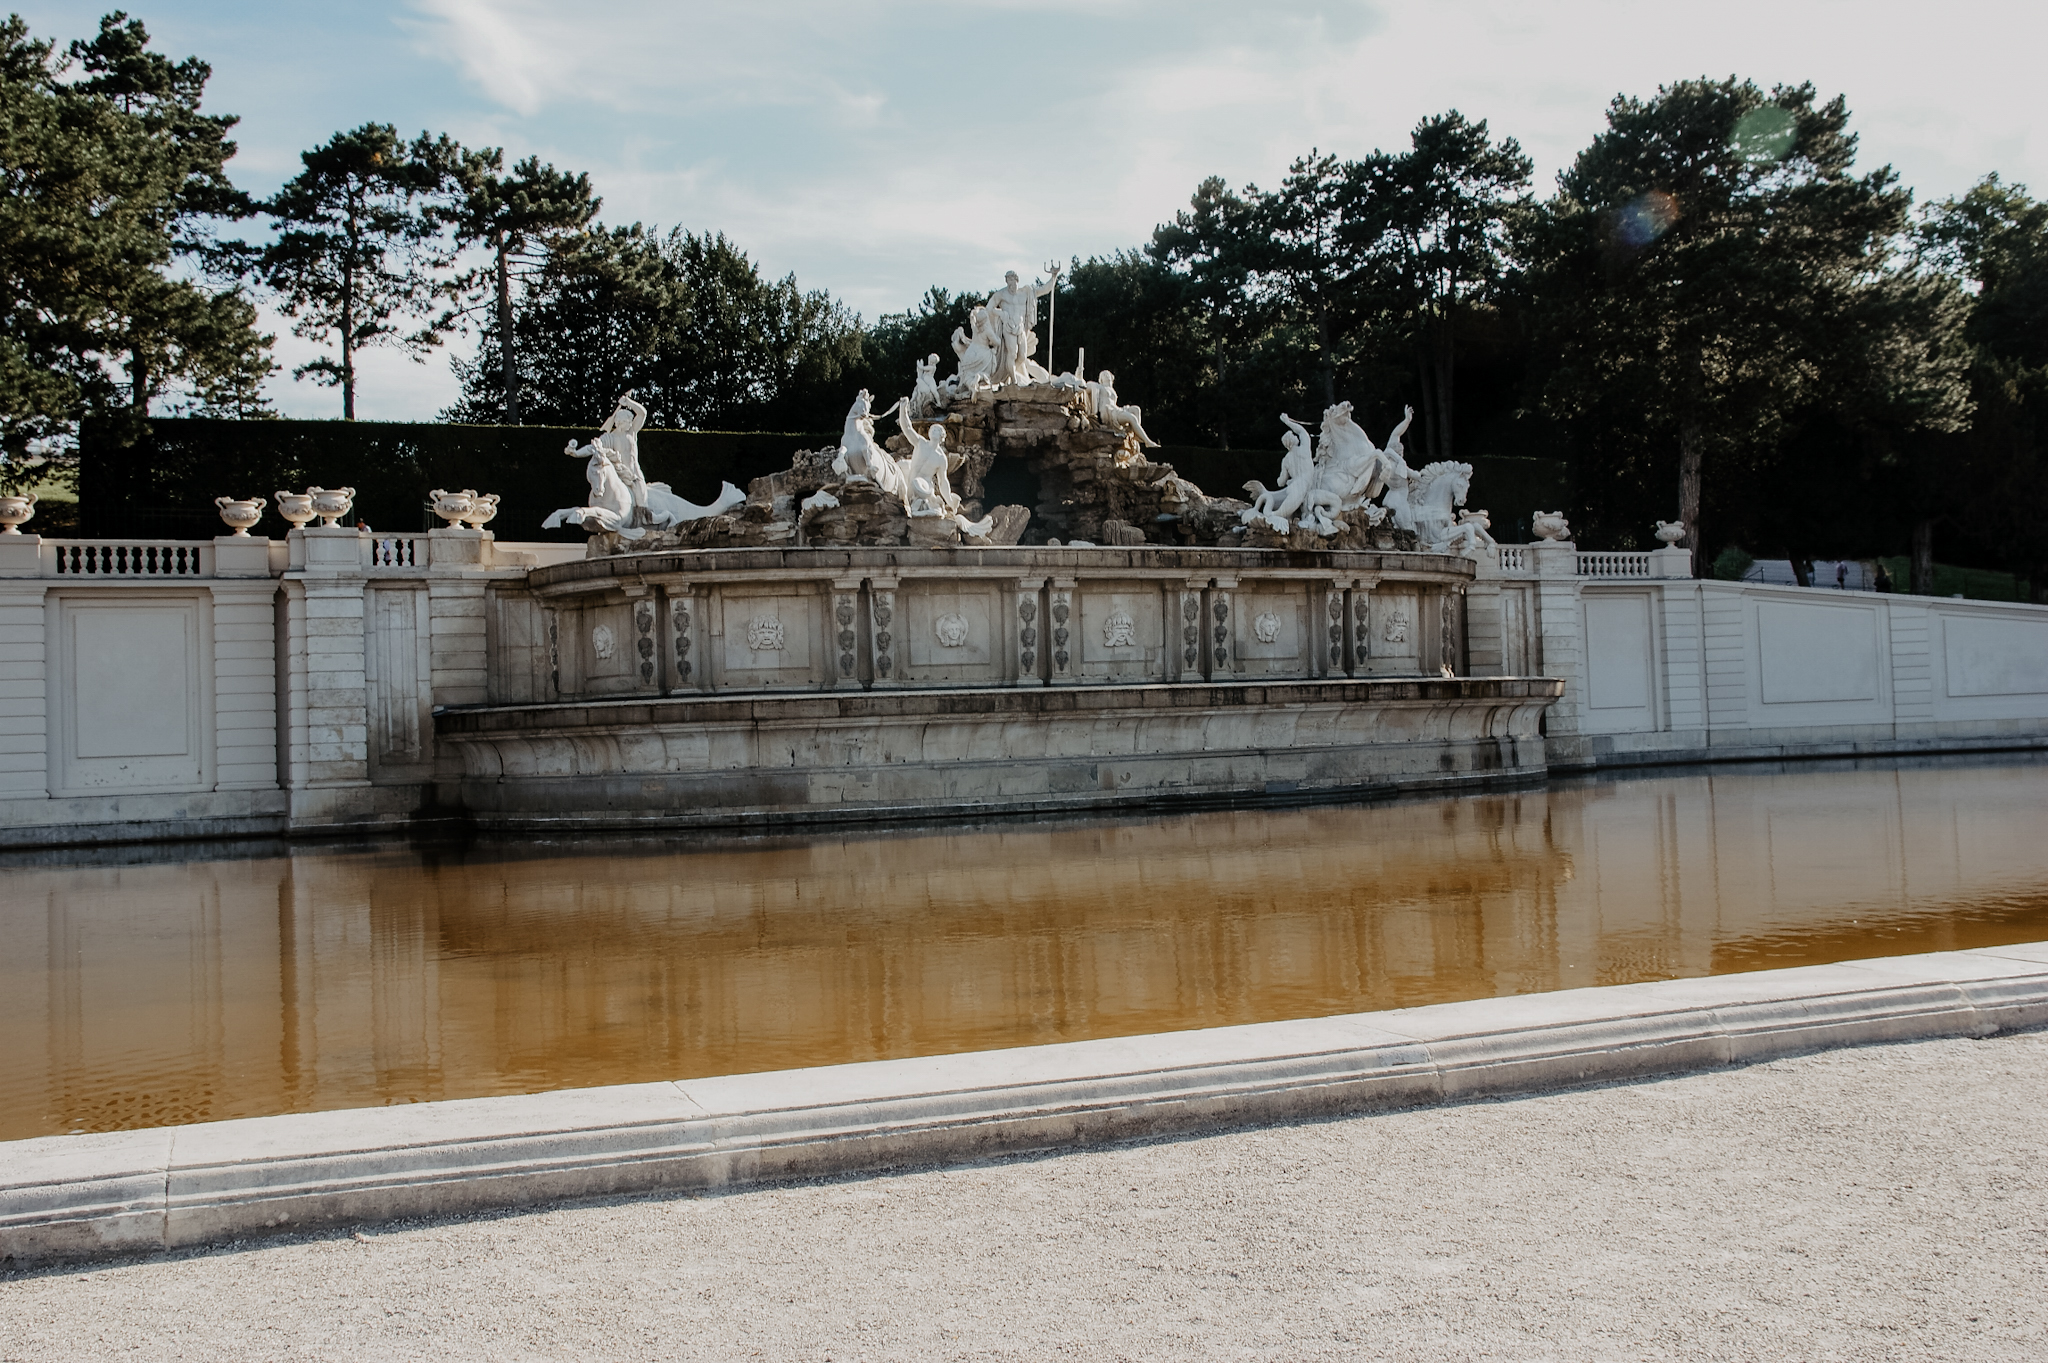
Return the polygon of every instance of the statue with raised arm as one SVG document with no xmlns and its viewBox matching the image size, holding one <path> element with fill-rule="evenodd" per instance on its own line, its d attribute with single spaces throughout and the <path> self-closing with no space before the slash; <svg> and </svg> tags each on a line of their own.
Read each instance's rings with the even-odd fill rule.
<svg viewBox="0 0 2048 1363">
<path fill-rule="evenodd" d="M 910 516 L 952 516 L 958 514 L 960 502 L 950 486 L 949 472 L 950 464 L 945 448 L 945 426 L 935 423 L 929 425 L 926 434 L 920 435 L 910 419 L 906 403 L 899 403 L 896 412 L 899 429 L 911 447 L 911 453 L 903 467 L 903 480 L 907 489 L 902 495 Z"/>
<path fill-rule="evenodd" d="M 1241 522 L 1248 525 L 1261 520 L 1277 533 L 1286 533 L 1290 521 L 1300 512 L 1315 489 L 1317 471 L 1314 461 L 1312 438 L 1306 428 L 1283 412 L 1279 418 L 1288 429 L 1282 437 L 1283 457 L 1276 490 L 1269 491 L 1256 481 L 1245 484 L 1246 490 L 1254 493 L 1254 504 L 1239 515 Z"/>
<path fill-rule="evenodd" d="M 723 513 L 745 502 L 745 495 L 728 482 L 722 483 L 719 497 L 709 506 L 699 506 L 680 497 L 664 482 L 647 482 L 640 463 L 637 435 L 645 427 L 649 411 L 629 391 L 621 397 L 591 444 L 579 447 L 572 439 L 565 448 L 566 455 L 587 458 L 586 475 L 592 492 L 588 505 L 555 511 L 543 523 L 544 529 L 577 524 L 631 539 L 641 538 L 649 527 L 659 529 Z"/>
<path fill-rule="evenodd" d="M 948 379 L 942 390 L 949 404 L 971 398 L 979 388 L 995 382 L 999 357 L 986 307 L 977 306 L 971 313 L 969 327 L 955 329 L 951 342 L 959 361 L 957 374 Z"/>
<path fill-rule="evenodd" d="M 1037 299 L 1052 294 L 1052 284 L 1023 286 L 1017 273 L 1009 270 L 1005 276 L 1005 287 L 991 294 L 987 305 L 997 356 L 996 382 L 1001 383 L 1030 384 L 1034 349 Z"/>
</svg>

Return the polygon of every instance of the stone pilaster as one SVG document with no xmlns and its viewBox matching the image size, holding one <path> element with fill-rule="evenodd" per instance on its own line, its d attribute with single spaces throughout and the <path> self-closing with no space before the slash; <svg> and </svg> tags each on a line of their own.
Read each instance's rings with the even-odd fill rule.
<svg viewBox="0 0 2048 1363">
<path fill-rule="evenodd" d="M 1209 579 L 1192 579 L 1182 586 L 1174 599 L 1176 608 L 1170 618 L 1166 641 L 1170 671 L 1182 681 L 1200 681 L 1203 676 L 1203 595 L 1209 584 Z"/>
<path fill-rule="evenodd" d="M 890 689 L 901 686 L 899 661 L 900 627 L 896 611 L 896 590 L 899 584 L 895 578 L 875 578 L 869 580 L 869 601 L 870 640 L 874 689 Z"/>
<path fill-rule="evenodd" d="M 1050 685 L 1073 685 L 1077 680 L 1073 647 L 1075 640 L 1074 597 L 1075 578 L 1054 578 L 1049 582 L 1047 591 L 1048 675 Z"/>
<path fill-rule="evenodd" d="M 1316 675 L 1330 677 L 1345 675 L 1345 603 L 1347 583 L 1341 578 L 1321 584 L 1313 591 L 1308 646 L 1311 651 L 1311 671 Z"/>
<path fill-rule="evenodd" d="M 861 578 L 846 578 L 833 580 L 829 623 L 832 689 L 843 690 L 860 689 L 859 662 L 859 638 Z"/>
<path fill-rule="evenodd" d="M 1205 671 L 1210 681 L 1230 680 L 1236 673 L 1234 598 L 1235 579 L 1219 577 L 1207 594 L 1207 617 Z"/>
<path fill-rule="evenodd" d="M 1044 605 L 1041 596 L 1045 579 L 1028 578 L 1016 581 L 1013 614 L 1016 645 L 1017 682 L 1023 686 L 1043 682 L 1046 651 Z"/>
<path fill-rule="evenodd" d="M 1365 676 L 1370 674 L 1372 651 L 1371 626 L 1373 581 L 1360 579 L 1349 594 L 1348 665 L 1351 676 Z"/>
<path fill-rule="evenodd" d="M 669 637 L 668 660 L 668 687 L 673 692 L 690 692 L 704 690 L 706 682 L 700 643 L 702 635 L 702 599 L 688 587 L 670 587 L 666 601 Z"/>
</svg>

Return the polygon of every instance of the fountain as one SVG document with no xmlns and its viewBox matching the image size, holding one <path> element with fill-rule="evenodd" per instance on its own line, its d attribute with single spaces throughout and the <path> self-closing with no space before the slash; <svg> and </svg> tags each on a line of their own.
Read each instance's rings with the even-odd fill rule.
<svg viewBox="0 0 2048 1363">
<path fill-rule="evenodd" d="M 1150 457 L 1142 410 L 1120 400 L 1112 372 L 1051 374 L 1032 360 L 1037 294 L 1012 277 L 954 338 L 960 371 L 940 382 L 935 358 L 918 364 L 911 392 L 880 411 L 865 390 L 851 403 L 840 445 L 796 454 L 790 467 L 697 507 L 642 475 L 635 436 L 646 412 L 628 393 L 597 439 L 567 452 L 586 459 L 591 501 L 548 518 L 592 531 L 584 560 L 544 567 L 493 593 L 492 694 L 512 703 L 442 713 L 436 735 L 462 755 L 461 801 L 483 822 L 508 826 L 567 817 L 599 824 L 883 817 L 945 808 L 1044 809 L 1146 801 L 1353 795 L 1362 790 L 1535 777 L 1545 768 L 1539 720 L 1562 686 L 1544 678 L 1467 676 L 1463 599 L 1488 538 L 1483 513 L 1456 514 L 1472 473 L 1463 463 L 1409 469 L 1396 432 L 1376 447 L 1342 402 L 1327 410 L 1315 441 L 1291 419 L 1280 497 L 1251 484 L 1255 501 L 1212 495 Z M 1032 503 L 994 502 L 991 486 L 1035 486 Z"/>
</svg>

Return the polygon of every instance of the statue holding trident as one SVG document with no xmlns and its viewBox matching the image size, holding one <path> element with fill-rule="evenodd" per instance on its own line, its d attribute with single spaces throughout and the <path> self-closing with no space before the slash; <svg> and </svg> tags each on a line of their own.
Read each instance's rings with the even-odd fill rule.
<svg viewBox="0 0 2048 1363">
<path fill-rule="evenodd" d="M 1037 299 L 1052 294 L 1055 285 L 1022 286 L 1016 271 L 1010 271 L 1005 274 L 1006 286 L 990 295 L 987 306 L 990 326 L 996 343 L 997 363 L 994 379 L 998 382 L 1024 385 L 1033 382 L 1031 370 Z"/>
</svg>

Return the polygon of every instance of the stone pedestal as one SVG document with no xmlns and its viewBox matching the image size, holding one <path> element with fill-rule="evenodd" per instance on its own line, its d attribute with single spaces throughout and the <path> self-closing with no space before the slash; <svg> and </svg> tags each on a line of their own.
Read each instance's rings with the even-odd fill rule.
<svg viewBox="0 0 2048 1363">
<path fill-rule="evenodd" d="M 1651 572 L 1654 577 L 1672 579 L 1689 578 L 1693 576 L 1692 554 L 1690 550 L 1673 545 L 1668 545 L 1650 553 Z"/>
<path fill-rule="evenodd" d="M 217 577 L 228 578 L 257 577 L 268 578 L 270 574 L 270 541 L 263 537 L 225 535 L 214 538 L 214 572 Z"/>
<path fill-rule="evenodd" d="M 41 574 L 41 535 L 17 533 L 0 535 L 0 576 L 35 577 Z"/>
</svg>

